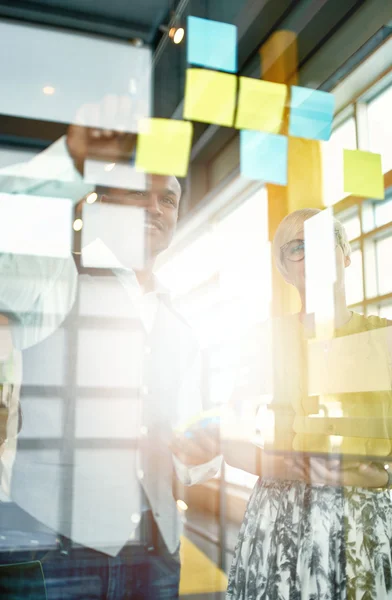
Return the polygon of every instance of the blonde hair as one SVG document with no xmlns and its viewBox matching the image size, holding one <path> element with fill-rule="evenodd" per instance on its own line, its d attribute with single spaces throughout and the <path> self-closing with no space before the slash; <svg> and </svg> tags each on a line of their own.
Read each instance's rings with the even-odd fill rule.
<svg viewBox="0 0 392 600">
<path fill-rule="evenodd" d="M 283 219 L 279 225 L 275 234 L 272 245 L 272 251 L 276 265 L 279 271 L 284 276 L 288 274 L 282 257 L 281 248 L 287 243 L 294 239 L 303 228 L 304 222 L 322 211 L 314 208 L 306 208 L 292 212 Z M 350 257 L 351 249 L 345 229 L 342 223 L 334 217 L 334 228 L 338 244 L 341 248 L 345 257 Z"/>
</svg>

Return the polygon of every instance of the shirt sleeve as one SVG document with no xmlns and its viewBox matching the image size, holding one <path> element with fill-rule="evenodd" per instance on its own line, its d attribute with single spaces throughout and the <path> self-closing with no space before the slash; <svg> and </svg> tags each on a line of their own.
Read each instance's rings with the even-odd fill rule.
<svg viewBox="0 0 392 600">
<path fill-rule="evenodd" d="M 201 352 L 197 351 L 195 359 L 191 363 L 186 370 L 180 387 L 179 396 L 179 422 L 183 424 L 202 411 L 203 406 L 201 388 L 202 390 L 202 361 Z M 222 455 L 218 455 L 206 463 L 190 466 L 186 465 L 175 456 L 173 454 L 173 461 L 177 477 L 183 484 L 189 486 L 202 483 L 215 476 L 219 471 L 221 467 L 223 458 Z"/>
<path fill-rule="evenodd" d="M 43 197 L 57 197 L 68 198 L 77 203 L 85 195 L 91 191 L 93 186 L 84 182 L 83 178 L 75 167 L 67 148 L 66 137 L 62 137 L 29 161 L 0 169 L 0 192 L 14 194 L 28 194 Z"/>
<path fill-rule="evenodd" d="M 8 315 L 10 319 L 13 342 L 16 349 L 23 350 L 43 340 L 56 330 L 68 314 L 75 300 L 77 284 L 77 270 L 72 257 L 62 259 L 58 258 L 32 256 L 9 254 L 0 254 L 0 312 Z"/>
</svg>

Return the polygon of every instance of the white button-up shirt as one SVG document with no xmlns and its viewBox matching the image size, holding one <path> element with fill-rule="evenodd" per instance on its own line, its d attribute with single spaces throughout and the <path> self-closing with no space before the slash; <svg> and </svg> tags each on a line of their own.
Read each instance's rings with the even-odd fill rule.
<svg viewBox="0 0 392 600">
<path fill-rule="evenodd" d="M 78 276 L 72 256 L 66 259 L 0 254 L 0 312 L 12 313 L 12 333 L 16 349 L 21 350 L 34 346 L 57 330 L 68 314 L 74 302 L 78 284 Z M 67 153 L 63 138 L 53 145 L 54 157 L 52 161 L 49 149 L 26 165 L 12 168 L 12 177 L 0 179 L 0 191 L 13 194 L 18 193 L 38 195 L 70 197 L 77 201 L 91 189 L 81 179 Z M 139 316 L 147 335 L 151 332 L 161 300 L 161 295 L 167 292 L 158 285 L 154 291 L 143 294 L 134 272 L 120 266 L 114 272 L 130 298 L 130 314 Z M 187 421 L 202 410 L 202 400 L 200 387 L 201 377 L 201 356 L 198 352 L 179 382 L 177 423 L 172 423 L 173 427 Z M 190 467 L 183 464 L 173 455 L 174 466 L 178 477 L 186 485 L 200 483 L 214 476 L 220 468 L 222 457 L 217 456 L 206 464 Z M 3 482 L 8 482 L 13 460 L 14 446 L 10 443 L 2 459 L 5 469 Z M 159 495 L 155 501 L 150 498 L 164 536 L 165 506 L 159 506 Z M 27 494 L 27 504 L 23 508 L 45 523 L 45 512 L 41 510 L 39 514 L 30 507 Z M 19 390 L 21 371 L 15 368 L 13 375 L 14 391 L 16 397 Z M 142 380 L 142 390 L 147 396 L 149 391 Z M 144 350 L 146 358 L 151 350 L 147 344 Z M 125 525 L 129 535 L 131 519 L 129 514 L 129 521 Z M 146 433 L 149 428 L 148 423 L 141 423 Z M 81 534 L 76 541 L 86 543 Z M 40 156 L 44 161 L 42 166 L 39 161 Z"/>
</svg>

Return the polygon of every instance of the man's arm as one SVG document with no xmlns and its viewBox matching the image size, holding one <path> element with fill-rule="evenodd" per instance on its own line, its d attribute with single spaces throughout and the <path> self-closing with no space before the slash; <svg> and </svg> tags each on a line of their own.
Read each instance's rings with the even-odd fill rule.
<svg viewBox="0 0 392 600">
<path fill-rule="evenodd" d="M 86 184 L 75 166 L 74 158 L 69 152 L 66 135 L 62 137 L 27 162 L 0 169 L 0 192 L 11 194 L 27 194 L 33 196 L 55 198 L 59 197 L 72 199 L 76 203 L 91 190 L 91 184 Z"/>
<path fill-rule="evenodd" d="M 58 328 L 69 312 L 75 300 L 77 281 L 77 271 L 72 256 L 65 258 L 42 257 L 12 254 L 0 254 L 0 313 L 8 317 L 15 348 L 21 350 L 36 344 L 46 338 Z"/>
<path fill-rule="evenodd" d="M 199 484 L 213 477 L 218 473 L 222 463 L 222 456 L 219 441 L 219 428 L 208 429 L 198 432 L 191 438 L 184 433 L 175 434 L 172 446 L 174 467 L 178 478 L 184 485 L 192 485 Z M 199 350 L 187 369 L 182 381 L 179 393 L 179 423 L 185 423 L 202 411 L 202 398 L 201 389 L 202 367 L 201 354 Z"/>
</svg>

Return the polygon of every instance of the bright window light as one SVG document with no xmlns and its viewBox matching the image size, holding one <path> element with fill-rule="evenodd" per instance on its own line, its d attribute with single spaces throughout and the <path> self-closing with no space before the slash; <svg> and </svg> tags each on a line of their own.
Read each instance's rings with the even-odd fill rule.
<svg viewBox="0 0 392 600">
<path fill-rule="evenodd" d="M 380 153 L 382 158 L 382 167 L 384 173 L 392 169 L 392 149 L 391 145 L 392 133 L 392 121 L 391 117 L 392 95 L 392 85 L 368 104 L 368 114 L 369 134 L 370 150 L 376 153 Z"/>
<path fill-rule="evenodd" d="M 324 205 L 329 207 L 350 194 L 344 193 L 343 168 L 343 149 L 356 149 L 356 135 L 354 118 L 349 118 L 341 125 L 334 130 L 328 142 L 322 142 L 323 193 Z"/>
</svg>

